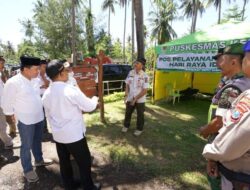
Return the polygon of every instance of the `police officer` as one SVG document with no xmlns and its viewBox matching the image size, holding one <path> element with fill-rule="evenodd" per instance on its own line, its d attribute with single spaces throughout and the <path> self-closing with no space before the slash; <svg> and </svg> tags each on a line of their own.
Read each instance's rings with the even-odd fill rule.
<svg viewBox="0 0 250 190">
<path fill-rule="evenodd" d="M 207 125 L 203 126 L 200 130 L 200 134 L 205 138 L 209 136 L 208 141 L 211 143 L 216 136 L 218 131 L 222 126 L 222 118 L 225 112 L 231 107 L 231 103 L 244 91 L 250 87 L 250 80 L 247 78 L 245 78 L 242 72 L 241 64 L 244 53 L 243 50 L 243 45 L 239 43 L 230 45 L 223 49 L 223 52 L 215 57 L 217 60 L 217 65 L 221 70 L 223 78 L 218 86 L 217 91 L 214 97 L 213 97 L 209 112 L 211 116 Z M 211 185 L 212 190 L 216 190 L 220 189 L 220 179 L 214 178 L 210 178 L 208 175 L 208 179 Z M 209 162 L 207 168 L 215 163 Z"/>
<path fill-rule="evenodd" d="M 250 189 L 250 145 L 249 141 L 250 131 L 249 125 L 250 121 L 250 90 L 248 89 L 239 96 L 232 104 L 229 110 L 224 113 L 223 118 L 223 127 L 219 131 L 219 133 L 211 144 L 207 144 L 204 148 L 203 152 L 203 156 L 210 162 L 219 161 L 219 171 L 217 165 L 209 165 L 208 170 L 209 175 L 213 176 L 217 176 L 220 171 L 222 177 L 222 181 L 221 185 L 222 190 L 227 190 L 238 189 L 236 190 Z M 245 56 L 243 62 L 242 69 L 245 75 L 249 80 L 250 76 L 250 40 L 244 45 Z"/>
<path fill-rule="evenodd" d="M 144 122 L 144 117 L 145 105 L 147 89 L 149 88 L 149 80 L 148 76 L 143 70 L 143 65 L 145 65 L 146 61 L 145 59 L 138 59 L 134 64 L 134 69 L 130 71 L 127 77 L 125 83 L 126 81 L 125 98 L 124 98 L 126 105 L 126 110 L 124 123 L 124 127 L 122 128 L 122 132 L 126 133 L 129 127 L 130 127 L 131 117 L 134 110 L 135 108 L 137 112 L 137 128 L 135 132 L 134 133 L 135 136 L 139 136 L 143 132 Z"/>
<path fill-rule="evenodd" d="M 230 107 L 232 102 L 244 91 L 249 88 L 249 84 L 248 79 L 245 78 L 242 72 L 242 59 L 244 55 L 243 48 L 243 44 L 238 43 L 227 46 L 223 51 L 223 54 L 220 58 L 220 64 L 219 66 L 221 70 L 222 76 L 225 78 L 223 83 L 213 98 L 212 103 L 216 109 L 212 114 L 211 121 L 200 129 L 200 135 L 206 138 L 210 135 L 211 141 L 213 140 L 216 135 L 218 131 L 222 126 L 222 118 L 224 114 Z"/>
</svg>

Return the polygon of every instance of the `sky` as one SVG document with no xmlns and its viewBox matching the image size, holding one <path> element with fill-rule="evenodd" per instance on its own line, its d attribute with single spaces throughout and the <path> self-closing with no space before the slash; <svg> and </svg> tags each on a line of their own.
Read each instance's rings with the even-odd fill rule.
<svg viewBox="0 0 250 190">
<path fill-rule="evenodd" d="M 9 41 L 16 47 L 20 43 L 24 37 L 24 31 L 20 23 L 20 20 L 31 19 L 34 13 L 33 12 L 34 3 L 37 0 L 0 0 L 0 40 L 5 43 Z M 111 34 L 114 39 L 120 38 L 122 42 L 123 34 L 124 9 L 117 5 L 115 7 L 115 14 L 111 14 Z M 212 25 L 216 24 L 217 20 L 217 13 L 214 7 L 212 6 L 206 10 L 202 17 L 199 16 L 197 22 L 197 29 L 204 29 L 208 28 Z M 104 0 L 92 0 L 92 10 L 97 22 L 102 26 L 106 26 L 108 21 L 108 11 L 101 11 L 101 5 Z M 191 20 L 183 19 L 185 20 L 178 20 L 173 22 L 173 27 L 177 33 L 178 37 L 180 37 L 187 33 L 189 28 L 191 24 Z M 152 5 L 150 0 L 143 0 L 144 14 L 144 21 L 150 33 L 150 25 L 148 21 L 148 13 L 153 10 Z M 126 38 L 131 34 L 131 8 L 129 5 L 127 13 L 127 25 Z M 250 22 L 250 5 L 248 3 L 246 13 L 247 18 L 246 20 Z M 223 13 L 230 6 L 223 1 Z M 236 0 L 236 2 L 241 9 L 244 0 Z M 179 10 L 179 15 L 181 15 L 183 11 Z M 108 27 L 105 27 L 106 32 Z"/>
</svg>

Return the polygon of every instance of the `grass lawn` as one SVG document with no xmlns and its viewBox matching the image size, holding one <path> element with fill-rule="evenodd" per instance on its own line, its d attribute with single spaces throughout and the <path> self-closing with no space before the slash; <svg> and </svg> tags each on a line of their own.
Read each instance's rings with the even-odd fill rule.
<svg viewBox="0 0 250 190">
<path fill-rule="evenodd" d="M 209 189 L 205 174 L 205 162 L 201 155 L 202 150 L 205 142 L 197 133 L 198 127 L 206 123 L 207 117 L 207 112 L 210 102 L 206 100 L 191 99 L 183 101 L 174 105 L 166 102 L 162 102 L 154 105 L 148 102 L 145 114 L 145 126 L 143 134 L 139 137 L 132 136 L 135 128 L 136 120 L 135 113 L 132 119 L 131 127 L 126 134 L 121 133 L 121 128 L 123 125 L 125 106 L 121 100 L 105 104 L 105 114 L 106 124 L 101 123 L 99 117 L 99 112 L 84 115 L 88 127 L 87 134 L 90 149 L 106 155 L 113 167 L 114 171 L 117 175 L 127 173 L 133 177 L 137 176 L 136 182 L 148 180 L 157 180 L 162 183 L 173 189 L 185 189 L 202 190 Z"/>
</svg>

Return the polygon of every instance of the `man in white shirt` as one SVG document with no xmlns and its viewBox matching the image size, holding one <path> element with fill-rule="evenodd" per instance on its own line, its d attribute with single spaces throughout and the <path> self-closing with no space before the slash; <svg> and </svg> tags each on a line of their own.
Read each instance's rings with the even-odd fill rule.
<svg viewBox="0 0 250 190">
<path fill-rule="evenodd" d="M 100 189 L 100 184 L 94 185 L 91 175 L 91 162 L 90 153 L 85 136 L 86 128 L 81 111 L 90 112 L 96 109 L 98 101 L 98 97 L 88 98 L 78 88 L 66 83 L 68 79 L 68 71 L 66 67 L 68 63 L 64 61 L 57 60 L 53 60 L 47 65 L 46 72 L 47 75 L 53 82 L 45 92 L 42 99 L 46 115 L 50 125 L 53 137 L 56 143 L 56 147 L 60 165 L 60 171 L 65 189 L 76 189 L 76 185 L 73 178 L 73 174 L 70 159 L 71 154 L 75 159 L 79 168 L 81 182 L 84 190 L 96 190 Z"/>
<path fill-rule="evenodd" d="M 122 132 L 126 133 L 129 127 L 130 127 L 131 117 L 134 110 L 136 109 L 137 113 L 137 128 L 135 132 L 134 133 L 135 136 L 139 136 L 142 133 L 144 125 L 144 116 L 146 97 L 147 90 L 149 87 L 149 79 L 147 75 L 142 69 L 146 62 L 146 60 L 144 59 L 140 59 L 134 62 L 134 69 L 130 71 L 126 79 L 125 84 L 126 82 L 125 96 L 126 110 L 124 123 L 124 127 L 122 128 Z"/>
<path fill-rule="evenodd" d="M 21 142 L 21 149 L 20 153 L 22 168 L 23 166 L 24 175 L 28 182 L 35 182 L 39 179 L 36 173 L 33 169 L 31 161 L 31 150 L 35 160 L 35 166 L 39 166 L 51 164 L 53 162 L 47 159 L 43 159 L 42 150 L 42 145 L 43 121 L 44 117 L 41 98 L 38 90 L 34 88 L 31 79 L 36 78 L 39 72 L 40 62 L 39 58 L 21 56 L 20 58 L 21 62 L 21 72 L 8 80 L 5 85 L 4 89 L 1 103 L 4 114 L 8 116 L 15 115 L 19 123 L 17 124 L 20 136 Z"/>
<path fill-rule="evenodd" d="M 17 145 L 13 146 L 13 142 L 11 137 L 7 134 L 7 130 L 6 129 L 7 125 L 5 116 L 1 107 L 0 108 L 0 138 L 3 142 L 4 143 L 4 147 L 5 149 L 9 149 L 17 147 L 20 147 L 20 145 Z M 4 86 L 4 82 L 2 81 L 2 77 L 0 77 L 0 103 L 2 97 Z M 4 68 L 5 60 L 3 57 L 0 57 L 0 74 L 1 74 Z"/>
<path fill-rule="evenodd" d="M 39 82 L 40 93 L 41 97 L 42 97 L 45 91 L 48 87 L 50 82 L 49 79 L 46 74 L 46 65 L 47 65 L 49 61 L 45 60 L 41 60 L 40 65 L 40 71 L 38 76 Z M 46 117 L 44 117 L 44 132 L 47 133 L 48 131 L 48 129 Z"/>
</svg>

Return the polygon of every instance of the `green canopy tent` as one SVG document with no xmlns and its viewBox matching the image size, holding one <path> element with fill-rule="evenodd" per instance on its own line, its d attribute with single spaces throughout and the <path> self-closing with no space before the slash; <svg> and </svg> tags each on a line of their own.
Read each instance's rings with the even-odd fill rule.
<svg viewBox="0 0 250 190">
<path fill-rule="evenodd" d="M 158 56 L 155 68 L 156 69 L 154 81 L 154 100 L 163 99 L 166 95 L 165 87 L 167 83 L 173 83 L 175 87 L 181 90 L 190 87 L 196 88 L 205 93 L 213 93 L 213 92 L 220 77 L 219 71 L 216 66 L 215 62 L 211 57 L 217 52 L 218 48 L 222 48 L 230 44 L 237 43 L 237 42 L 244 43 L 250 38 L 250 23 L 246 22 L 241 22 L 239 23 L 228 23 L 217 25 L 215 25 L 204 31 L 200 31 L 158 46 L 155 48 Z"/>
</svg>

